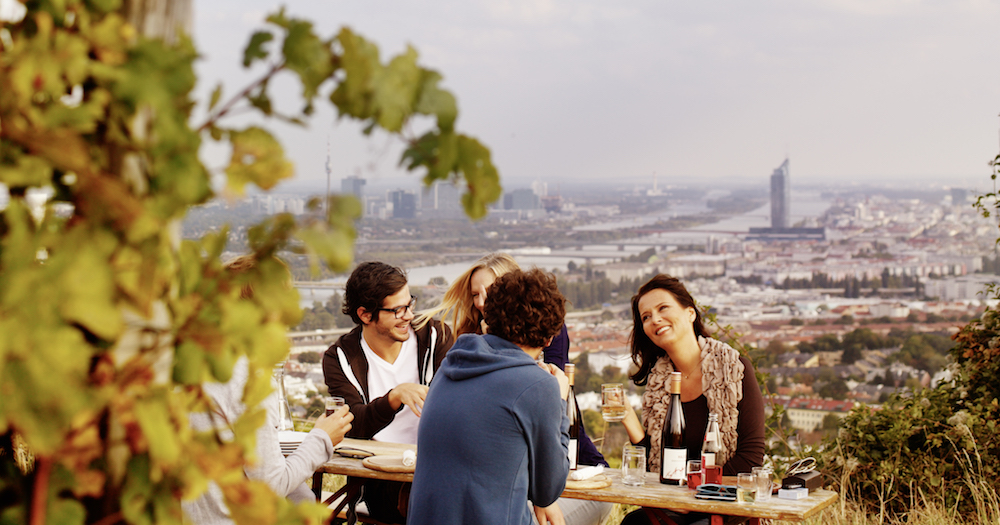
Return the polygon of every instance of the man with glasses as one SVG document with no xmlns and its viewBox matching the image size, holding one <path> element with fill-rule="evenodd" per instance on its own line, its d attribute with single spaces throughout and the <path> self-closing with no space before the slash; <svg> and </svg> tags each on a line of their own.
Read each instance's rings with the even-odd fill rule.
<svg viewBox="0 0 1000 525">
<path fill-rule="evenodd" d="M 433 320 L 416 332 L 410 325 L 414 315 L 413 308 L 416 298 L 410 294 L 406 276 L 401 269 L 381 262 L 364 262 L 353 271 L 346 284 L 343 310 L 358 326 L 327 349 L 323 358 L 324 376 L 330 395 L 343 397 L 355 417 L 348 437 L 371 439 L 399 443 L 416 444 L 419 419 L 431 379 L 454 341 L 451 329 L 439 321 Z M 401 523 L 405 521 L 406 495 L 400 496 L 401 483 L 372 480 L 365 483 L 364 498 L 371 516 L 383 522 Z"/>
</svg>

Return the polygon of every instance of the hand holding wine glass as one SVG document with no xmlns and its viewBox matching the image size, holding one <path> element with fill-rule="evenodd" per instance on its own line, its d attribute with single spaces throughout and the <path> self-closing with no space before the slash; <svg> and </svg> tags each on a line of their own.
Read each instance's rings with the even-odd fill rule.
<svg viewBox="0 0 1000 525">
<path fill-rule="evenodd" d="M 621 421 L 625 418 L 627 405 L 623 385 L 619 383 L 602 384 L 602 415 L 604 420 L 610 422 L 616 422 Z"/>
</svg>

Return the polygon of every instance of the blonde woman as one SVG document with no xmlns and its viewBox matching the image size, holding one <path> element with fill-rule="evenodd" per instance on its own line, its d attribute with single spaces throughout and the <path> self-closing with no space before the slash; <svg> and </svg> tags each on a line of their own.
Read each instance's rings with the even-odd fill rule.
<svg viewBox="0 0 1000 525">
<path fill-rule="evenodd" d="M 415 329 L 419 329 L 432 318 L 437 317 L 453 326 L 456 336 L 466 333 L 483 333 L 481 321 L 486 294 L 485 290 L 498 277 L 508 272 L 519 268 L 518 263 L 507 253 L 491 253 L 479 259 L 453 282 L 446 292 L 440 305 L 420 315 L 414 322 Z"/>
<path fill-rule="evenodd" d="M 426 312 L 413 321 L 417 330 L 432 318 L 437 317 L 453 326 L 457 336 L 466 333 L 483 334 L 486 330 L 482 319 L 489 288 L 497 278 L 511 271 L 520 269 L 519 265 L 509 254 L 496 252 L 486 255 L 478 260 L 452 283 L 446 292 L 440 305 Z M 556 523 L 557 515 L 563 515 L 566 525 L 597 525 L 603 522 L 612 509 L 609 503 L 560 498 L 555 505 L 535 511 L 542 513 L 546 521 Z M 569 337 L 564 323 L 548 347 L 543 348 L 543 361 L 564 369 L 568 359 Z M 578 461 L 580 465 L 609 465 L 584 431 L 580 437 L 580 448 Z"/>
</svg>

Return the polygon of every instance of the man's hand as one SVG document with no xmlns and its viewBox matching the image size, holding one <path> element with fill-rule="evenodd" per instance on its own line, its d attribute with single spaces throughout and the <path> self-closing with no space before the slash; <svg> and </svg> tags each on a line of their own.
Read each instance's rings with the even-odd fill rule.
<svg viewBox="0 0 1000 525">
<path fill-rule="evenodd" d="M 568 379 L 564 372 L 556 365 L 548 363 L 541 363 L 538 365 L 554 376 L 558 380 L 560 391 L 560 397 L 565 400 L 567 399 L 569 390 L 569 384 Z"/>
<path fill-rule="evenodd" d="M 535 515 L 539 525 L 545 525 L 549 523 L 553 525 L 565 525 L 564 516 L 557 502 L 547 507 L 534 506 Z"/>
<path fill-rule="evenodd" d="M 352 427 L 351 422 L 354 418 L 353 414 L 349 411 L 349 407 L 345 405 L 341 407 L 335 412 L 328 416 L 324 414 L 320 415 L 315 424 L 315 428 L 322 430 L 328 434 L 333 445 L 340 443 L 346 434 Z"/>
<path fill-rule="evenodd" d="M 413 413 L 419 417 L 421 413 L 428 389 L 427 386 L 411 383 L 402 383 L 391 390 L 388 395 L 390 405 L 394 410 L 398 410 L 400 406 L 404 405 L 410 408 Z"/>
</svg>

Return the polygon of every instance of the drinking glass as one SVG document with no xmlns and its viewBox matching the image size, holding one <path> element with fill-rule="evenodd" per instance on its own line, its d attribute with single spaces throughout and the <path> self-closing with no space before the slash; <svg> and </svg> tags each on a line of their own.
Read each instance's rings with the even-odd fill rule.
<svg viewBox="0 0 1000 525">
<path fill-rule="evenodd" d="M 622 476 L 622 484 L 629 486 L 641 486 L 644 484 L 646 459 L 646 448 L 639 446 L 625 445 L 623 449 L 621 470 Z"/>
<path fill-rule="evenodd" d="M 291 416 L 290 409 L 284 383 L 284 370 L 285 362 L 282 361 L 274 365 L 272 380 L 278 396 L 278 423 L 276 427 L 278 431 L 290 431 L 294 430 L 294 424 Z"/>
<path fill-rule="evenodd" d="M 757 488 L 756 479 L 753 473 L 738 473 L 737 478 L 737 503 L 754 503 L 754 494 Z"/>
<path fill-rule="evenodd" d="M 341 407 L 345 405 L 345 401 L 343 397 L 335 396 L 326 396 L 325 399 L 325 412 L 327 416 L 332 414 Z"/>
<path fill-rule="evenodd" d="M 700 460 L 687 460 L 687 483 L 690 489 L 694 490 L 695 489 L 702 484 L 703 475 L 702 474 L 702 464 Z"/>
<path fill-rule="evenodd" d="M 755 467 L 752 469 L 756 484 L 756 493 L 755 497 L 756 501 L 767 501 L 771 498 L 772 492 L 771 488 L 772 482 L 772 469 L 765 467 Z"/>
<path fill-rule="evenodd" d="M 618 422 L 624 419 L 626 411 L 626 400 L 622 383 L 616 383 L 612 384 L 602 384 L 602 415 L 604 420 L 610 422 Z"/>
<path fill-rule="evenodd" d="M 722 467 L 718 465 L 703 466 L 703 482 L 707 484 L 722 484 Z"/>
</svg>

